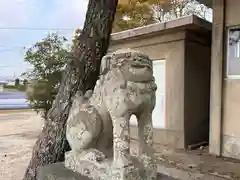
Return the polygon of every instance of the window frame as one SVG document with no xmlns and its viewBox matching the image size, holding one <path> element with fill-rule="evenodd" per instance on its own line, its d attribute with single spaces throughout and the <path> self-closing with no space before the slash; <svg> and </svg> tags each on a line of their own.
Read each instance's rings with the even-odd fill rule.
<svg viewBox="0 0 240 180">
<path fill-rule="evenodd" d="M 166 70 L 167 62 L 167 58 L 161 58 L 157 59 L 152 59 L 153 63 L 153 67 L 155 63 L 159 63 L 159 64 L 163 65 L 164 69 L 164 98 L 162 102 L 163 108 L 163 126 L 154 126 L 155 129 L 165 129 L 166 127 L 167 122 L 166 115 L 166 87 L 167 89 L 166 85 L 167 79 L 166 75 L 167 69 Z M 155 106 L 156 108 L 156 105 Z"/>
<path fill-rule="evenodd" d="M 226 48 L 227 46 L 226 51 L 226 58 L 225 56 L 226 60 L 226 78 L 229 79 L 240 79 L 240 70 L 238 75 L 230 75 L 229 72 L 229 38 L 230 30 L 233 29 L 239 28 L 240 30 L 240 25 L 236 25 L 238 26 L 232 26 L 225 28 L 227 29 L 227 33 L 226 40 L 227 38 L 226 44 Z"/>
</svg>

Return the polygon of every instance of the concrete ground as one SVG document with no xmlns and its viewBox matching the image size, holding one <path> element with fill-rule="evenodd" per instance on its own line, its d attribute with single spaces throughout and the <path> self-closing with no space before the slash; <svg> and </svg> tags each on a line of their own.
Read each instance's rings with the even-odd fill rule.
<svg viewBox="0 0 240 180">
<path fill-rule="evenodd" d="M 204 147 L 203 149 L 199 149 L 191 151 L 176 150 L 172 150 L 165 147 L 165 151 L 161 151 L 158 153 L 158 157 L 159 155 L 161 161 L 169 163 L 173 165 L 177 168 L 194 173 L 199 172 L 202 174 L 209 175 L 213 175 L 222 178 L 234 180 L 240 180 L 240 161 L 231 159 L 229 158 L 217 157 L 209 155 L 208 147 Z"/>
<path fill-rule="evenodd" d="M 208 147 L 202 147 L 196 150 L 189 151 L 169 148 L 169 147 L 158 144 L 155 144 L 156 154 L 159 160 L 159 173 L 160 173 L 182 180 L 190 180 L 194 179 L 209 180 L 240 180 L 240 161 L 228 158 L 211 156 L 208 152 Z M 136 144 L 138 143 L 134 140 L 132 140 L 132 146 L 138 145 Z M 135 149 L 137 148 L 132 148 Z"/>
<path fill-rule="evenodd" d="M 35 142 L 37 137 L 41 130 L 43 124 L 40 118 L 35 113 L 31 112 L 25 112 L 27 113 L 21 112 L 23 113 L 11 114 L 7 115 L 7 113 L 0 113 L 0 180 L 21 180 L 23 176 L 31 155 L 32 148 Z"/>
</svg>

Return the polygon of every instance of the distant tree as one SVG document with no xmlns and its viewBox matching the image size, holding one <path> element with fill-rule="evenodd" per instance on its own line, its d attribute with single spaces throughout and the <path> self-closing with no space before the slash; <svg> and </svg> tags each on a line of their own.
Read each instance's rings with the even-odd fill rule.
<svg viewBox="0 0 240 180">
<path fill-rule="evenodd" d="M 20 80 L 21 79 L 17 78 L 15 80 L 15 86 L 19 86 L 20 84 Z"/>
<path fill-rule="evenodd" d="M 155 22 L 152 11 L 151 7 L 147 1 L 145 0 L 119 0 L 119 1 L 115 15 L 115 20 L 113 26 L 113 31 L 116 32 L 129 29 L 138 27 L 150 24 Z"/>
<path fill-rule="evenodd" d="M 202 19 L 206 19 L 209 8 L 203 4 L 200 4 L 199 1 L 195 0 L 168 0 L 168 4 L 163 4 L 166 6 L 161 6 L 158 9 L 159 5 L 157 4 L 153 4 L 153 8 L 156 15 L 157 20 L 161 22 L 162 21 L 169 20 L 173 19 L 178 18 L 189 15 L 195 15 L 202 18 Z M 160 13 L 158 12 L 162 12 L 164 8 L 166 9 L 165 13 Z"/>
<path fill-rule="evenodd" d="M 66 37 L 61 37 L 54 33 L 48 35 L 40 41 L 36 43 L 26 51 L 25 55 L 24 60 L 32 65 L 34 67 L 31 71 L 24 73 L 30 80 L 29 84 L 26 91 L 29 102 L 31 107 L 39 113 L 45 118 L 46 118 L 48 110 L 52 107 L 52 104 L 58 91 L 60 84 L 62 75 L 62 71 L 67 61 L 68 56 L 69 52 L 64 46 L 66 41 Z M 27 80 L 24 80 L 25 84 L 26 84 Z"/>
</svg>

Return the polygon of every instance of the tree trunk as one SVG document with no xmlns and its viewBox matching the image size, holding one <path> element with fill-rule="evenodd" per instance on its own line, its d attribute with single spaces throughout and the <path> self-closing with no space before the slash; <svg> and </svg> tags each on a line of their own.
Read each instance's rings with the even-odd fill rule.
<svg viewBox="0 0 240 180">
<path fill-rule="evenodd" d="M 31 159 L 23 179 L 26 180 L 36 180 L 36 174 L 37 168 L 44 165 L 62 161 L 64 160 L 64 153 L 69 147 L 65 137 L 66 127 L 66 123 L 72 102 L 72 98 L 78 90 L 84 92 L 89 89 L 93 89 L 98 78 L 100 69 L 101 59 L 107 51 L 115 13 L 118 0 L 89 0 L 88 8 L 85 21 L 84 27 L 78 39 L 79 43 L 74 45 L 73 56 L 69 61 L 66 67 L 64 76 L 63 77 L 60 88 L 52 107 L 49 111 L 43 129 L 34 146 Z"/>
</svg>

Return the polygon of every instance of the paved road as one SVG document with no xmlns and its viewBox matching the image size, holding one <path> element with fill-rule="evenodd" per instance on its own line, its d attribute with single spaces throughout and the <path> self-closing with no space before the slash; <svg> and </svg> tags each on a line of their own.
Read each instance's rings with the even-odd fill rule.
<svg viewBox="0 0 240 180">
<path fill-rule="evenodd" d="M 26 98 L 26 94 L 23 92 L 0 92 L 0 109 L 24 109 L 29 108 Z"/>
<path fill-rule="evenodd" d="M 23 92 L 0 92 L 0 99 L 26 99 L 26 94 Z"/>
</svg>

